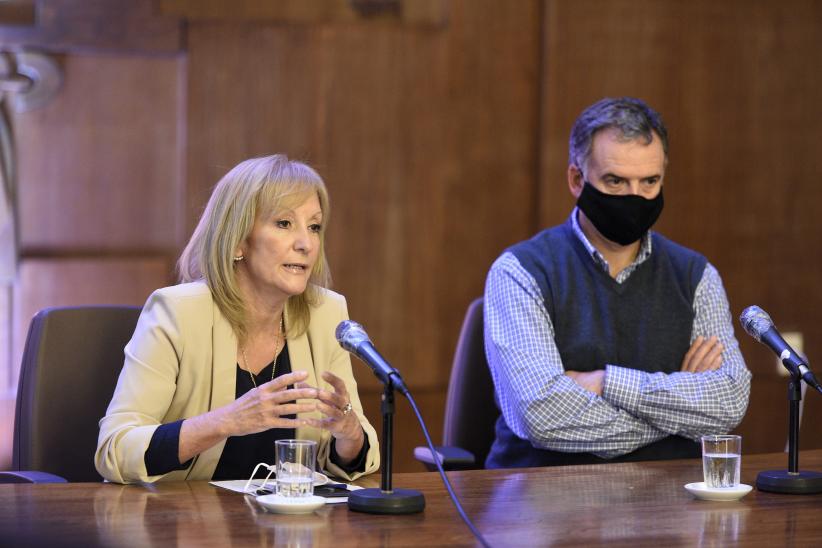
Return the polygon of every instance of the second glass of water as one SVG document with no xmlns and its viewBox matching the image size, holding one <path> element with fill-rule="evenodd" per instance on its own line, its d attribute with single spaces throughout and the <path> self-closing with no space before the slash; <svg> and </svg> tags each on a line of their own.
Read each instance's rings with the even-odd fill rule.
<svg viewBox="0 0 822 548">
<path fill-rule="evenodd" d="M 275 444 L 276 452 L 276 494 L 285 497 L 293 498 L 298 497 L 307 497 L 313 495 L 313 475 L 315 467 L 317 445 L 316 441 L 306 440 L 286 439 L 284 440 L 276 440 Z"/>
<path fill-rule="evenodd" d="M 735 435 L 709 435 L 701 437 L 704 480 L 707 488 L 729 488 L 738 487 L 740 480 L 741 456 L 741 436 Z"/>
</svg>

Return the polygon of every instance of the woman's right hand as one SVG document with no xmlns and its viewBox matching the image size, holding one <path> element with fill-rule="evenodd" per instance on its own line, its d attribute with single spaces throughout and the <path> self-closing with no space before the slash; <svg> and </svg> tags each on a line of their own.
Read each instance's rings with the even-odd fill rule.
<svg viewBox="0 0 822 548">
<path fill-rule="evenodd" d="M 316 411 L 317 403 L 296 403 L 296 400 L 307 399 L 316 400 L 318 393 L 316 388 L 289 388 L 287 387 L 307 380 L 308 373 L 303 370 L 280 376 L 249 391 L 226 407 L 224 418 L 228 435 L 237 436 L 252 434 L 273 428 L 295 428 L 303 425 L 303 421 L 295 418 L 284 418 L 284 416 Z"/>
<path fill-rule="evenodd" d="M 295 428 L 306 424 L 305 420 L 283 417 L 290 415 L 315 411 L 317 407 L 316 399 L 318 394 L 317 389 L 308 387 L 287 389 L 289 385 L 293 385 L 306 381 L 308 374 L 304 371 L 297 371 L 274 379 L 253 389 L 226 406 L 184 420 L 181 427 L 178 451 L 179 462 L 183 463 L 230 436 L 240 436 L 259 432 L 272 428 Z M 313 403 L 295 403 L 299 399 L 312 399 Z"/>
</svg>

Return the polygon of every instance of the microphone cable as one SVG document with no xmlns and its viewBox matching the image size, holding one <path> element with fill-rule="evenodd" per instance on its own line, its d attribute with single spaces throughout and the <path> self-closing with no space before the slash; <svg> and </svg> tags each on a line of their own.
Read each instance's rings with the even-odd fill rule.
<svg viewBox="0 0 822 548">
<path fill-rule="evenodd" d="M 491 548 L 491 546 L 485 539 L 467 515 L 454 491 L 452 486 L 442 466 L 438 453 L 435 449 L 424 421 L 418 408 L 409 390 L 404 394 L 407 398 L 417 418 L 433 458 L 434 462 L 443 481 L 447 491 L 459 513 L 461 517 L 473 534 L 485 548 Z"/>
</svg>

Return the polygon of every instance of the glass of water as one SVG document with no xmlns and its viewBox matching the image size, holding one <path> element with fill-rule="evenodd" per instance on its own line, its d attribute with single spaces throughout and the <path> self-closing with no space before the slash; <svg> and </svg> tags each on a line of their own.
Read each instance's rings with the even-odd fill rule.
<svg viewBox="0 0 822 548">
<path fill-rule="evenodd" d="M 733 488 L 738 486 L 740 481 L 741 455 L 741 435 L 707 435 L 701 437 L 704 481 L 707 488 Z"/>
<path fill-rule="evenodd" d="M 313 476 L 316 459 L 317 445 L 316 441 L 306 440 L 286 439 L 284 440 L 276 440 L 275 444 L 276 452 L 276 494 L 290 498 L 307 497 L 313 495 Z"/>
</svg>

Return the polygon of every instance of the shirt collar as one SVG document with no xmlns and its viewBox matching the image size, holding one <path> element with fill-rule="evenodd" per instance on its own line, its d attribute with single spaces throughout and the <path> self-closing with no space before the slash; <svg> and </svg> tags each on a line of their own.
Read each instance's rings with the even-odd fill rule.
<svg viewBox="0 0 822 548">
<path fill-rule="evenodd" d="M 596 264 L 600 266 L 605 272 L 609 272 L 609 266 L 607 261 L 588 239 L 582 230 L 578 220 L 578 214 L 579 208 L 575 207 L 571 214 L 570 219 L 572 227 L 574 233 L 584 246 L 589 254 Z M 652 244 L 651 231 L 649 230 L 641 239 L 640 249 L 634 261 L 618 275 L 617 281 L 620 282 L 627 278 L 634 269 L 645 261 L 650 257 L 652 250 Z"/>
</svg>

